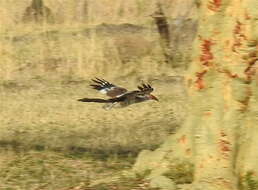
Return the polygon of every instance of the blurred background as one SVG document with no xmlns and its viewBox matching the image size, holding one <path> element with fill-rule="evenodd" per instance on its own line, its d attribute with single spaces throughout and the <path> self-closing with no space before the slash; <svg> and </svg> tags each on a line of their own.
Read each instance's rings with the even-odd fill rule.
<svg viewBox="0 0 258 190">
<path fill-rule="evenodd" d="M 134 159 L 142 149 L 156 149 L 166 137 L 176 132 L 185 118 L 185 106 L 184 74 L 191 59 L 190 53 L 197 28 L 196 5 L 194 1 L 184 0 L 75 0 L 0 0 L 0 7 L 0 108 L 0 175 L 0 189 L 72 189 L 80 186 L 77 184 L 86 183 L 85 188 L 96 179 L 104 177 L 93 173 L 85 183 L 85 168 L 95 168 L 97 160 L 109 160 L 108 164 L 113 164 L 113 160 L 122 159 L 119 169 L 132 164 Z M 154 94 L 159 98 L 160 102 L 149 102 L 130 106 L 126 108 L 107 111 L 97 104 L 86 104 L 75 101 L 79 98 L 88 97 L 104 97 L 88 87 L 90 80 L 94 77 L 102 78 L 133 91 L 141 81 L 149 82 L 155 89 Z M 106 175 L 110 175 L 105 162 L 104 166 L 99 166 Z M 78 166 L 84 169 L 78 172 Z M 61 170 L 63 164 L 66 171 Z M 60 174 L 65 177 L 59 179 Z"/>
</svg>

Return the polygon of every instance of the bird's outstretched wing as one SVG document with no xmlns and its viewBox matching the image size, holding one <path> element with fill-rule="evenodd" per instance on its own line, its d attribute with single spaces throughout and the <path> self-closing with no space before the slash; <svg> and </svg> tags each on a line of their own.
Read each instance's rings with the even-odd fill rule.
<svg viewBox="0 0 258 190">
<path fill-rule="evenodd" d="M 142 83 L 141 86 L 139 84 L 138 88 L 140 91 L 141 92 L 145 94 L 150 94 L 154 89 L 150 86 L 152 85 L 148 84 Z"/>
<path fill-rule="evenodd" d="M 127 89 L 120 87 L 117 86 L 103 79 L 95 78 L 97 79 L 93 79 L 91 80 L 95 83 L 91 84 L 90 85 L 90 86 L 104 94 L 105 94 L 110 97 L 115 98 L 115 97 L 119 97 L 127 92 Z"/>
</svg>

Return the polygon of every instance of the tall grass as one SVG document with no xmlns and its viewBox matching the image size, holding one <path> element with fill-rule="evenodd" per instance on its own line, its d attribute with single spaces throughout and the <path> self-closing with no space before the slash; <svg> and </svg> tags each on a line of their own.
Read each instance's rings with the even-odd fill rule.
<svg viewBox="0 0 258 190">
<path fill-rule="evenodd" d="M 170 133 L 178 126 L 184 115 L 183 107 L 180 102 L 184 100 L 181 82 L 170 77 L 178 73 L 169 65 L 165 63 L 161 47 L 158 42 L 159 36 L 150 23 L 149 17 L 142 16 L 153 10 L 154 2 L 138 1 L 129 2 L 115 1 L 98 1 L 94 3 L 89 0 L 86 8 L 90 13 L 89 22 L 82 23 L 77 18 L 79 4 L 72 1 L 43 1 L 55 14 L 56 22 L 53 24 L 23 23 L 21 19 L 26 7 L 30 5 L 30 1 L 22 0 L 18 2 L 10 0 L 0 2 L 1 27 L 0 50 L 0 69 L 1 111 L 0 142 L 3 146 L 22 147 L 26 149 L 39 147 L 43 149 L 64 150 L 79 148 L 86 150 L 117 150 L 126 152 L 131 151 L 137 152 L 143 148 L 155 148 Z M 94 91 L 87 87 L 89 79 L 96 76 L 102 77 L 132 89 L 140 82 L 144 80 L 152 83 L 161 102 L 157 104 L 152 102 L 133 106 L 123 110 L 114 110 L 110 112 L 103 111 L 99 105 L 78 103 L 75 99 L 87 96 L 96 96 Z M 137 21 L 139 25 L 130 25 L 131 21 Z M 106 21 L 110 24 L 96 24 Z M 121 20 L 127 24 L 119 24 Z M 118 25 L 111 25 L 114 21 Z"/>
<path fill-rule="evenodd" d="M 182 86 L 182 81 L 173 76 L 182 69 L 175 70 L 164 62 L 163 54 L 158 42 L 159 37 L 148 14 L 152 12 L 155 2 L 151 0 L 115 1 L 106 0 L 96 1 L 88 0 L 87 14 L 79 9 L 77 1 L 63 0 L 46 0 L 45 3 L 54 13 L 56 20 L 55 24 L 22 23 L 21 19 L 25 9 L 31 2 L 27 0 L 7 0 L 0 2 L 0 81 L 0 143 L 1 151 L 8 152 L 8 155 L 0 154 L 2 173 L 0 171 L 0 178 L 5 180 L 0 188 L 35 189 L 38 183 L 43 184 L 40 177 L 41 172 L 46 169 L 47 162 L 33 165 L 34 177 L 27 166 L 31 162 L 42 160 L 42 153 L 37 154 L 36 161 L 30 156 L 32 150 L 41 151 L 55 161 L 60 161 L 60 157 L 50 156 L 55 152 L 61 152 L 67 155 L 76 155 L 88 152 L 101 155 L 105 157 L 116 154 L 135 155 L 142 149 L 155 149 L 168 135 L 173 134 L 184 118 L 184 94 Z M 88 87 L 89 79 L 96 76 L 105 78 L 110 81 L 133 90 L 141 80 L 151 82 L 155 89 L 154 94 L 160 98 L 160 103 L 150 102 L 131 106 L 127 108 L 107 111 L 103 110 L 99 104 L 86 104 L 75 101 L 79 98 L 101 96 Z M 64 172 L 54 164 L 46 172 L 52 172 L 55 179 Z M 20 181 L 7 182 L 24 172 L 28 176 Z M 55 184 L 46 184 L 46 189 L 51 189 L 61 188 L 62 181 Z M 74 175 L 74 167 L 69 174 L 76 178 L 71 178 L 73 184 L 79 183 L 81 179 Z M 111 32 L 107 27 L 115 25 L 106 25 L 101 23 L 115 24 L 120 26 Z M 124 25 L 124 23 L 138 24 L 136 32 L 133 25 Z M 28 162 L 23 165 L 21 159 L 27 159 L 28 152 Z M 7 165 L 2 164 L 6 159 L 11 160 Z M 89 17 L 84 19 L 85 14 Z M 24 154 L 20 158 L 20 153 Z"/>
</svg>

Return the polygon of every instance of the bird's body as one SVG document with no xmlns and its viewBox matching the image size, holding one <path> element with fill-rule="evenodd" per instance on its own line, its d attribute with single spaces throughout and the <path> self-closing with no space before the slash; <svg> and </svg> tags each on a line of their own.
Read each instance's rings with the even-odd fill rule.
<svg viewBox="0 0 258 190">
<path fill-rule="evenodd" d="M 103 79 L 99 79 L 98 78 L 91 80 L 95 83 L 90 85 L 90 86 L 104 94 L 105 94 L 111 98 L 109 99 L 89 98 L 82 98 L 77 101 L 86 102 L 107 103 L 104 106 L 105 109 L 110 109 L 114 107 L 124 107 L 128 106 L 132 104 L 143 102 L 149 100 L 154 100 L 158 101 L 158 99 L 150 93 L 154 90 L 149 84 L 142 84 L 142 86 L 138 86 L 139 90 L 131 91 L 127 91 L 127 89 L 114 85 Z"/>
</svg>

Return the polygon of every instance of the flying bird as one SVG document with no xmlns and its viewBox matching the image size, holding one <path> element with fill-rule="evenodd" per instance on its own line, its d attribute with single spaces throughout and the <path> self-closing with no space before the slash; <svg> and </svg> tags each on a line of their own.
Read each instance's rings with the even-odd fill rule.
<svg viewBox="0 0 258 190">
<path fill-rule="evenodd" d="M 97 90 L 102 93 L 108 95 L 106 96 L 110 97 L 109 99 L 91 98 L 86 98 L 78 99 L 78 101 L 83 102 L 105 103 L 106 104 L 102 107 L 105 109 L 110 109 L 114 107 L 124 107 L 128 106 L 132 104 L 143 102 L 149 100 L 153 100 L 158 101 L 157 97 L 156 97 L 150 93 L 154 90 L 149 84 L 142 83 L 142 84 L 138 86 L 138 90 L 130 91 L 124 88 L 115 85 L 103 79 L 95 78 L 97 79 L 92 79 L 92 84 L 89 85 L 94 89 Z"/>
</svg>

